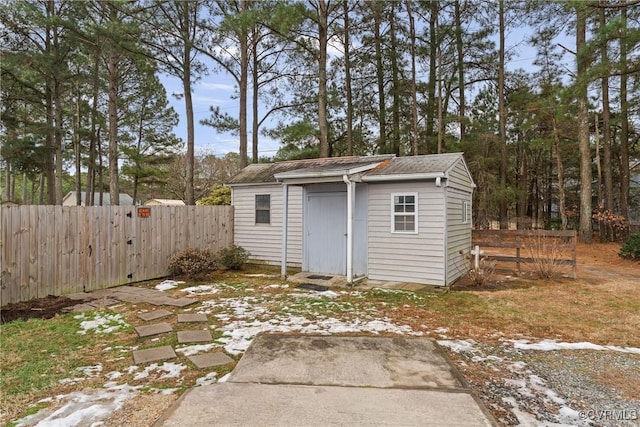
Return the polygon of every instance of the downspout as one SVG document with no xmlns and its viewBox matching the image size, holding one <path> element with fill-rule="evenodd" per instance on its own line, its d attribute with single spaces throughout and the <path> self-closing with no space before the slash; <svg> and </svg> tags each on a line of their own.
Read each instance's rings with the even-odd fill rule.
<svg viewBox="0 0 640 427">
<path fill-rule="evenodd" d="M 350 285 L 353 281 L 353 197 L 355 190 L 355 183 L 349 180 L 348 176 L 343 174 L 343 180 L 347 187 L 347 264 L 347 270 L 346 274 L 347 282 Z"/>
<path fill-rule="evenodd" d="M 288 185 L 283 183 L 283 208 L 282 231 L 282 248 L 281 252 L 282 256 L 281 263 L 281 276 L 282 280 L 286 280 L 287 252 L 288 230 Z"/>
<path fill-rule="evenodd" d="M 445 225 L 445 229 L 443 245 L 444 249 L 444 286 L 449 286 L 448 280 L 449 276 L 449 258 L 448 249 L 449 227 L 448 200 L 447 185 L 442 185 L 441 177 L 437 177 L 435 183 L 436 187 L 443 187 L 444 209 Z"/>
</svg>

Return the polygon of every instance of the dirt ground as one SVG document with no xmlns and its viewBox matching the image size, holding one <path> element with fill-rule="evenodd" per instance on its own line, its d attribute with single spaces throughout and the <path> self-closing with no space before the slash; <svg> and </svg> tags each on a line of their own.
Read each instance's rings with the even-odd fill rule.
<svg viewBox="0 0 640 427">
<path fill-rule="evenodd" d="M 611 243 L 595 243 L 591 244 L 578 244 L 577 252 L 578 278 L 596 280 L 604 277 L 611 278 L 623 276 L 630 278 L 637 278 L 640 284 L 640 262 L 623 259 L 618 256 L 621 244 Z M 40 318 L 51 318 L 65 309 L 82 302 L 61 296 L 51 296 L 24 302 L 8 304 L 0 309 L 0 324 L 19 319 Z M 499 265 L 495 275 L 487 285 L 485 290 L 495 290 L 508 288 L 514 284 L 502 279 L 512 274 L 513 265 Z M 454 287 L 458 289 L 464 289 L 468 287 L 468 280 L 463 279 Z"/>
</svg>

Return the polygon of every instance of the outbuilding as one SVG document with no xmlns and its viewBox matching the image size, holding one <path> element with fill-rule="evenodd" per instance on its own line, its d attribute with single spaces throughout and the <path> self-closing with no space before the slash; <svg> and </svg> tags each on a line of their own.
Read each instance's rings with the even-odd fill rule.
<svg viewBox="0 0 640 427">
<path fill-rule="evenodd" d="M 235 243 L 249 251 L 255 260 L 281 265 L 283 277 L 287 267 L 300 267 L 302 271 L 328 275 L 344 275 L 349 283 L 362 278 L 448 286 L 468 271 L 468 263 L 462 254 L 470 249 L 472 228 L 471 207 L 474 183 L 462 153 L 400 157 L 391 155 L 327 158 L 252 164 L 243 169 L 227 183 L 232 189 Z"/>
</svg>

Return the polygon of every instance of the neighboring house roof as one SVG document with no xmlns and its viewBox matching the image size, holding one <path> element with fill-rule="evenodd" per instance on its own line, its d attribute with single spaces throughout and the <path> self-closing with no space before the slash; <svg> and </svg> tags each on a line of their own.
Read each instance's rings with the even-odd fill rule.
<svg viewBox="0 0 640 427">
<path fill-rule="evenodd" d="M 231 186 L 270 183 L 285 180 L 337 177 L 358 173 L 362 173 L 362 182 L 372 182 L 447 178 L 450 171 L 462 160 L 466 168 L 462 153 L 441 154 L 399 157 L 388 155 L 361 157 L 350 157 L 315 159 L 281 162 L 270 164 L 256 164 L 250 165 L 232 178 L 227 184 Z"/>
<path fill-rule="evenodd" d="M 131 196 L 125 193 L 119 193 L 119 199 L 120 205 L 133 205 L 133 200 Z M 75 203 L 75 193 L 76 192 L 69 192 L 63 199 L 63 205 L 67 204 L 77 204 L 73 203 L 65 202 L 72 198 Z M 110 205 L 110 194 L 106 192 L 102 194 L 102 205 Z M 86 198 L 87 194 L 84 190 L 81 193 L 81 204 L 84 205 L 86 204 Z M 100 192 L 94 192 L 94 204 L 99 204 L 100 196 Z"/>
<path fill-rule="evenodd" d="M 150 199 L 143 204 L 146 205 L 153 205 L 174 206 L 185 206 L 185 205 L 184 201 L 177 199 Z"/>
</svg>

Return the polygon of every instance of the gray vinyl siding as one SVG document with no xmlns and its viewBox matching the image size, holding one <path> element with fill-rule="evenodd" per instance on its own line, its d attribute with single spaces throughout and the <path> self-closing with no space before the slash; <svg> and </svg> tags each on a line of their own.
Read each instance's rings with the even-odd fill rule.
<svg viewBox="0 0 640 427">
<path fill-rule="evenodd" d="M 447 188 L 447 260 L 447 285 L 449 285 L 468 271 L 469 265 L 469 261 L 465 259 L 464 255 L 460 254 L 460 251 L 468 252 L 471 246 L 472 222 L 466 223 L 463 222 L 463 204 L 465 201 L 469 203 L 469 209 L 471 209 L 471 193 L 451 188 Z"/>
<path fill-rule="evenodd" d="M 280 184 L 270 185 L 248 186 L 236 186 L 232 188 L 232 203 L 234 207 L 234 227 L 235 243 L 249 251 L 252 259 L 278 265 L 281 261 L 283 205 L 282 200 L 283 189 Z M 287 257 L 288 265 L 300 266 L 302 261 L 302 188 L 297 186 L 289 186 L 289 204 Z M 271 198 L 270 224 L 255 224 L 255 198 L 256 194 L 269 194 Z"/>
<path fill-rule="evenodd" d="M 372 279 L 421 283 L 441 286 L 445 284 L 445 259 L 444 255 L 446 223 L 444 201 L 444 187 L 436 187 L 433 181 L 428 182 L 407 182 L 387 184 L 368 184 L 368 277 Z M 418 193 L 418 234 L 391 233 L 391 197 L 392 193 Z"/>
<path fill-rule="evenodd" d="M 449 188 L 453 188 L 464 191 L 472 191 L 473 185 L 471 178 L 462 157 L 449 172 L 448 175 L 448 181 L 447 185 Z"/>
</svg>

